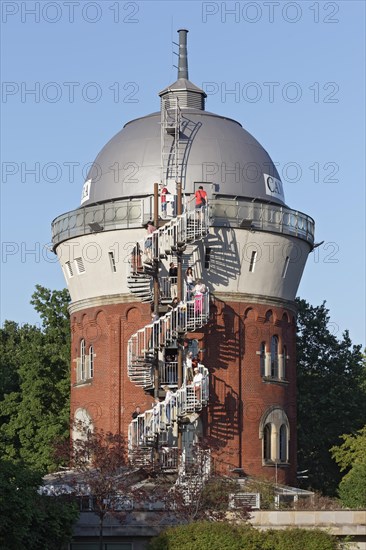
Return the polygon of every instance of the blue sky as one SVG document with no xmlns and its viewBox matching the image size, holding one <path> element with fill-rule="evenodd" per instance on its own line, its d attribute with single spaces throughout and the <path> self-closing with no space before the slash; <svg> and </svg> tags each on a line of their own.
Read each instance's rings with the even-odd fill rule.
<svg viewBox="0 0 366 550">
<path fill-rule="evenodd" d="M 365 5 L 364 1 L 328 2 L 199 2 L 132 2 L 76 1 L 2 2 L 1 195 L 2 202 L 1 320 L 10 319 L 22 323 L 39 321 L 29 301 L 36 283 L 55 289 L 65 286 L 61 270 L 49 249 L 52 218 L 78 207 L 86 169 L 106 142 L 128 121 L 159 109 L 158 92 L 176 79 L 172 41 L 177 41 L 177 28 L 188 28 L 189 75 L 191 81 L 208 91 L 207 110 L 236 119 L 265 147 L 278 167 L 284 186 L 287 205 L 313 216 L 316 222 L 316 241 L 325 243 L 309 256 L 298 294 L 315 306 L 326 300 L 331 313 L 331 329 L 339 336 L 348 328 L 353 342 L 365 345 L 365 160 Z"/>
</svg>

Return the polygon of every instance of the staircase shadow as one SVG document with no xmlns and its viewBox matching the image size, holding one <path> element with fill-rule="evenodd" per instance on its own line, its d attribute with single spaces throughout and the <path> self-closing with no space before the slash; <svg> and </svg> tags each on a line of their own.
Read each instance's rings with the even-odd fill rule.
<svg viewBox="0 0 366 550">
<path fill-rule="evenodd" d="M 237 392 L 229 385 L 225 381 L 214 374 L 210 375 L 210 403 L 208 409 L 210 420 L 208 431 L 210 439 L 218 448 L 222 448 L 226 446 L 228 441 L 233 439 L 239 436 L 240 424 L 239 412 L 241 409 L 239 396 Z"/>
<path fill-rule="evenodd" d="M 205 281 L 211 289 L 219 285 L 228 286 L 230 280 L 235 280 L 238 276 L 240 272 L 240 261 L 237 242 L 233 230 L 225 227 L 225 231 L 221 232 L 220 228 L 212 228 L 211 226 L 209 235 L 205 238 L 206 256 L 208 256 L 209 268 L 205 274 Z M 209 254 L 206 253 L 209 248 Z"/>
<path fill-rule="evenodd" d="M 210 305 L 210 320 L 207 326 L 207 344 L 205 352 L 205 359 L 206 363 L 216 370 L 221 369 L 238 368 L 244 353 L 244 328 L 243 321 L 233 308 L 229 306 L 224 302 L 216 298 Z"/>
<path fill-rule="evenodd" d="M 195 137 L 202 126 L 202 122 L 195 122 L 187 117 L 186 115 L 182 115 L 182 121 L 180 133 L 180 141 L 185 144 L 181 167 L 180 176 L 183 188 L 184 190 L 186 186 L 186 178 L 188 166 L 188 160 L 189 156 Z"/>
</svg>

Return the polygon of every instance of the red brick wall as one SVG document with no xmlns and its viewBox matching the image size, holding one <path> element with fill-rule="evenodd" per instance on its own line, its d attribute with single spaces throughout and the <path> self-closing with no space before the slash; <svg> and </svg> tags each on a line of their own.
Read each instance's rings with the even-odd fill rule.
<svg viewBox="0 0 366 550">
<path fill-rule="evenodd" d="M 132 334 L 151 320 L 149 304 L 123 304 L 89 308 L 84 311 L 73 314 L 71 318 L 72 341 L 71 348 L 71 419 L 73 419 L 76 409 L 80 407 L 86 409 L 92 418 L 94 426 L 98 429 L 126 434 L 131 415 L 137 405 L 143 410 L 151 406 L 152 398 L 141 389 L 130 382 L 127 375 L 126 359 L 127 355 L 127 342 Z M 76 384 L 76 359 L 80 354 L 80 340 L 85 338 L 87 354 L 90 345 L 93 345 L 95 357 L 94 362 L 94 375 L 92 383 Z"/>
<path fill-rule="evenodd" d="M 241 467 L 247 474 L 264 476 L 273 480 L 275 475 L 274 466 L 262 466 L 262 441 L 259 437 L 259 424 L 263 414 L 274 404 L 284 409 L 290 423 L 290 465 L 278 467 L 278 482 L 294 483 L 296 476 L 296 393 L 295 320 L 292 310 L 259 304 L 229 303 L 216 300 L 212 308 L 211 322 L 200 333 L 186 336 L 199 339 L 203 362 L 210 372 L 210 405 L 202 414 L 206 434 L 213 444 L 216 466 L 227 474 L 231 469 Z M 79 406 L 90 412 L 95 428 L 126 434 L 131 415 L 137 405 L 143 410 L 151 407 L 152 397 L 128 381 L 126 361 L 128 339 L 137 330 L 150 322 L 150 308 L 148 304 L 135 303 L 97 307 L 73 314 L 71 318 L 72 340 L 72 364 L 71 419 Z M 265 341 L 269 350 L 271 335 L 278 335 L 280 352 L 284 344 L 288 355 L 287 376 L 288 384 L 263 381 L 260 371 L 260 358 L 258 354 L 261 342 Z M 95 371 L 93 381 L 89 384 L 76 384 L 76 364 L 74 360 L 79 356 L 80 342 L 85 337 L 87 351 L 91 343 L 94 347 L 95 359 Z"/>
<path fill-rule="evenodd" d="M 212 310 L 212 319 L 205 331 L 204 341 L 201 347 L 205 349 L 203 361 L 210 371 L 210 404 L 207 415 L 206 428 L 207 434 L 217 449 L 215 453 L 217 466 L 226 473 L 234 468 L 242 468 L 246 474 L 262 476 L 272 480 L 275 475 L 274 466 L 262 466 L 262 441 L 259 437 L 259 423 L 264 413 L 272 406 L 278 406 L 284 410 L 289 420 L 290 426 L 289 466 L 277 467 L 278 482 L 294 483 L 296 476 L 296 371 L 295 341 L 296 327 L 293 311 L 278 307 L 271 307 L 261 304 L 227 303 L 216 300 Z M 260 345 L 263 340 L 269 349 L 272 335 L 277 335 L 279 339 L 279 353 L 285 344 L 289 358 L 287 365 L 287 377 L 288 384 L 263 381 L 260 371 L 260 357 L 257 353 L 260 349 Z"/>
</svg>

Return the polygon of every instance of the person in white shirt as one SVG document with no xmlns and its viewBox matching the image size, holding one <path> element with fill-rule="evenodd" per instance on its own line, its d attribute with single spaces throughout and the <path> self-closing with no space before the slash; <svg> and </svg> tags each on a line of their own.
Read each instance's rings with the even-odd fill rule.
<svg viewBox="0 0 366 550">
<path fill-rule="evenodd" d="M 171 402 L 173 397 L 173 393 L 170 389 L 169 386 L 165 385 L 166 386 L 163 386 L 164 391 L 166 392 L 164 401 L 167 423 L 170 424 L 171 418 Z"/>
<path fill-rule="evenodd" d="M 193 352 L 189 351 L 186 356 L 184 361 L 185 367 L 185 373 L 184 371 L 185 377 L 185 382 L 186 384 L 190 384 L 192 382 L 193 378 L 193 373 L 192 364 Z"/>
<path fill-rule="evenodd" d="M 198 367 L 194 368 L 194 372 L 193 385 L 196 399 L 199 401 L 201 400 L 201 396 L 202 384 L 203 376 Z"/>
<path fill-rule="evenodd" d="M 195 284 L 193 275 L 193 271 L 191 267 L 188 267 L 185 274 L 185 278 L 187 294 L 187 301 L 191 300 L 192 297 Z"/>
</svg>

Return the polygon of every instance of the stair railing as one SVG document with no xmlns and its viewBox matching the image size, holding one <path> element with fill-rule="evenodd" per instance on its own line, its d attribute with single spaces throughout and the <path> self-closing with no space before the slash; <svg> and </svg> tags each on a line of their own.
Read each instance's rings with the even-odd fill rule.
<svg viewBox="0 0 366 550">
<path fill-rule="evenodd" d="M 190 210 L 171 220 L 163 226 L 152 233 L 137 241 L 128 256 L 128 261 L 130 265 L 129 276 L 141 270 L 144 264 L 151 262 L 154 259 L 158 260 L 176 252 L 177 248 L 201 239 L 208 233 L 209 227 L 209 215 L 208 208 L 204 208 L 200 211 Z M 152 247 L 149 248 L 145 246 L 146 240 L 151 238 Z"/>
<path fill-rule="evenodd" d="M 129 379 L 136 385 L 148 389 L 154 389 L 154 367 L 157 353 L 171 344 L 176 345 L 178 337 L 190 332 L 195 332 L 208 322 L 210 301 L 209 292 L 199 293 L 192 297 L 188 295 L 185 288 L 184 299 L 173 309 L 153 322 L 149 323 L 132 335 L 128 342 L 127 351 L 127 367 Z M 199 412 L 208 404 L 209 382 L 208 370 L 201 364 L 202 380 L 198 383 L 187 384 L 185 380 L 182 386 L 173 393 L 169 402 L 160 401 L 131 422 L 129 428 L 129 452 L 131 456 L 138 450 L 145 452 L 146 448 L 155 446 L 158 436 L 160 446 L 167 438 L 169 429 L 182 418 Z M 178 216 L 136 243 L 129 258 L 131 276 L 141 272 L 152 277 L 155 271 L 154 262 L 183 250 L 186 245 L 202 239 L 209 231 L 209 217 L 207 207 L 199 211 L 188 211 Z M 161 283 L 166 299 L 170 290 L 170 279 L 165 277 Z M 146 239 L 151 241 L 151 246 L 146 246 Z"/>
<path fill-rule="evenodd" d="M 129 448 L 130 456 L 138 448 L 154 445 L 157 436 L 164 432 L 182 417 L 201 411 L 203 407 L 207 405 L 208 401 L 209 377 L 209 373 L 207 368 L 201 365 L 200 370 L 203 376 L 201 381 L 196 387 L 192 384 L 185 384 L 175 392 L 173 392 L 171 400 L 167 403 L 164 401 L 157 403 L 151 408 L 142 413 L 129 424 Z"/>
<path fill-rule="evenodd" d="M 153 373 L 151 359 L 155 352 L 177 339 L 179 333 L 193 332 L 205 325 L 208 321 L 209 317 L 209 291 L 198 296 L 194 296 L 193 299 L 187 302 L 182 302 L 170 312 L 161 317 L 156 321 L 147 325 L 132 335 L 128 342 L 127 357 L 127 365 L 128 375 L 131 381 L 140 386 L 147 388 L 153 387 Z"/>
</svg>

